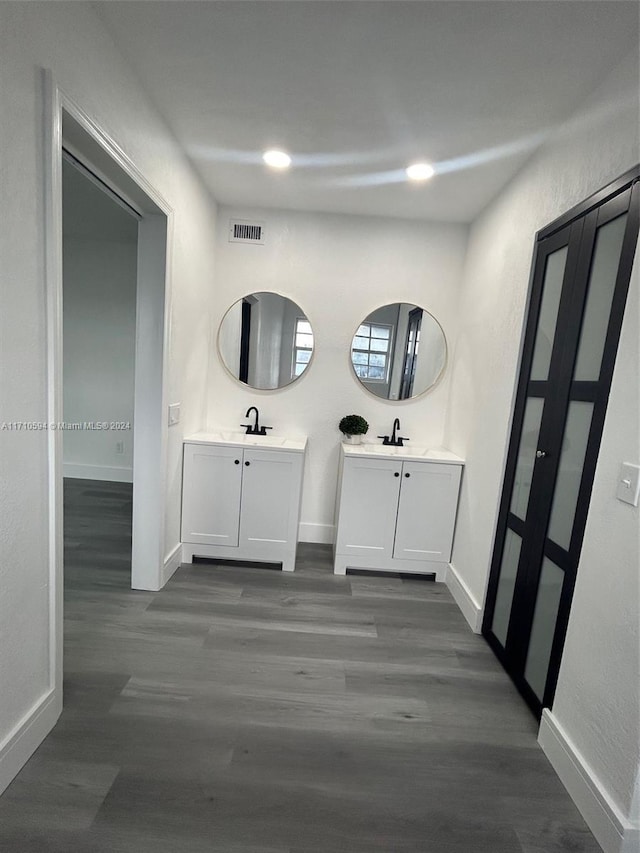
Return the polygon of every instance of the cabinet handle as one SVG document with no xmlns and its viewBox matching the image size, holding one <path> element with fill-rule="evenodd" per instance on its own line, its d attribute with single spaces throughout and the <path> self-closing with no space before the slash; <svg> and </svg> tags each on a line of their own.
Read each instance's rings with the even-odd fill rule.
<svg viewBox="0 0 640 853">
<path fill-rule="evenodd" d="M 249 466 L 250 464 L 250 462 L 249 461 L 245 461 L 245 466 Z"/>
<path fill-rule="evenodd" d="M 239 463 L 240 465 L 240 461 L 241 460 L 238 459 L 234 460 L 234 464 L 238 465 Z"/>
<path fill-rule="evenodd" d="M 399 477 L 400 475 L 400 473 L 399 472 L 395 472 L 394 475 L 395 477 Z"/>
<path fill-rule="evenodd" d="M 408 478 L 411 476 L 410 473 L 405 473 L 405 477 Z"/>
</svg>

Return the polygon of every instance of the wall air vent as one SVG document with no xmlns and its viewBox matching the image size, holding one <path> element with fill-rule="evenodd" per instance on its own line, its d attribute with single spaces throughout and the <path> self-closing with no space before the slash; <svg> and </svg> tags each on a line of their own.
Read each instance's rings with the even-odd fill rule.
<svg viewBox="0 0 640 853">
<path fill-rule="evenodd" d="M 264 240 L 265 230 L 263 222 L 253 222 L 241 220 L 230 220 L 229 229 L 229 242 L 238 242 L 254 244 L 264 244 Z"/>
</svg>

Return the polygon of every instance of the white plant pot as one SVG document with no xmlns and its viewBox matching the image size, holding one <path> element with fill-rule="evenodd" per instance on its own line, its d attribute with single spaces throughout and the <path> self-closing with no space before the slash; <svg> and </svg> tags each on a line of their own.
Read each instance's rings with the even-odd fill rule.
<svg viewBox="0 0 640 853">
<path fill-rule="evenodd" d="M 345 443 L 352 445 L 358 445 L 362 443 L 363 436 L 361 434 L 355 435 L 346 435 L 345 433 L 344 439 Z"/>
</svg>

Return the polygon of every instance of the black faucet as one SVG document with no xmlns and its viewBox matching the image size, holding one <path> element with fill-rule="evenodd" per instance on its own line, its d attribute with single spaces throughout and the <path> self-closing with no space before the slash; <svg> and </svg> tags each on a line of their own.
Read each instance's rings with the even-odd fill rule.
<svg viewBox="0 0 640 853">
<path fill-rule="evenodd" d="M 241 424 L 241 426 L 246 428 L 246 434 L 266 436 L 266 430 L 273 427 L 259 426 L 259 414 L 258 410 L 254 405 L 247 410 L 245 417 L 249 417 L 251 411 L 255 412 L 255 421 L 253 425 L 249 424 Z"/>
<path fill-rule="evenodd" d="M 397 436 L 397 432 L 396 431 L 400 429 L 400 422 L 398 418 L 396 418 L 393 424 L 393 428 L 391 438 L 387 435 L 383 436 L 376 436 L 383 439 L 383 445 L 402 447 L 404 442 L 410 440 L 409 438 Z"/>
</svg>

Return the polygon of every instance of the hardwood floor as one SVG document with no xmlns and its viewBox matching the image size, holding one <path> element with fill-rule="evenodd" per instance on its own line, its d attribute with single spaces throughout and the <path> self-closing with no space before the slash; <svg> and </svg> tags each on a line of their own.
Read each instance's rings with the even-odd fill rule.
<svg viewBox="0 0 640 853">
<path fill-rule="evenodd" d="M 536 723 L 481 637 L 471 633 L 444 584 L 393 577 L 333 576 L 328 546 L 301 545 L 296 573 L 201 563 L 182 567 L 159 594 L 129 590 L 131 488 L 122 484 L 66 481 L 65 708 L 60 722 L 0 800 L 0 850 L 9 852 L 96 853 L 356 853 L 595 853 L 600 850 L 536 743 Z"/>
</svg>

